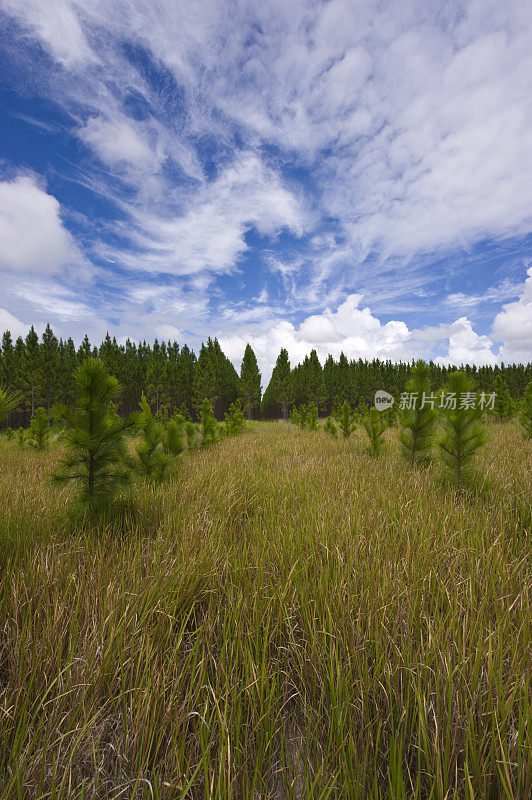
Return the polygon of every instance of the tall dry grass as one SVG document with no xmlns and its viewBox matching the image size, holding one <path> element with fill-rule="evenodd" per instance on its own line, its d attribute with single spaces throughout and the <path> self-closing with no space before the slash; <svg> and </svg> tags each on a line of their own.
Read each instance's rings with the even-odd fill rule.
<svg viewBox="0 0 532 800">
<path fill-rule="evenodd" d="M 46 484 L 59 448 L 40 454 L 3 442 L 0 447 L 0 557 L 3 571 L 0 595 L 0 798 L 312 798 L 525 799 L 532 796 L 530 657 L 530 542 L 531 452 L 515 424 L 493 426 L 478 469 L 483 478 L 475 492 L 457 494 L 446 482 L 437 466 L 413 471 L 401 460 L 394 431 L 387 433 L 387 450 L 379 460 L 364 453 L 362 432 L 343 443 L 281 423 L 256 424 L 243 436 L 183 457 L 166 484 L 157 490 L 138 490 L 119 517 L 97 529 L 72 530 L 66 512 L 68 496 Z"/>
</svg>

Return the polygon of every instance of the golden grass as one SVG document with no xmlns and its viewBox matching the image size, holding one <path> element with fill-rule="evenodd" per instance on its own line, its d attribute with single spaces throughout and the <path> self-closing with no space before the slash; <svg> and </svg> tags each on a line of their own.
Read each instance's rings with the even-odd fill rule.
<svg viewBox="0 0 532 800">
<path fill-rule="evenodd" d="M 387 431 L 387 449 L 378 460 L 364 453 L 362 431 L 344 443 L 280 423 L 259 423 L 240 437 L 182 457 L 166 484 L 154 491 L 139 488 L 120 518 L 100 528 L 72 530 L 66 512 L 68 492 L 52 490 L 47 482 L 59 448 L 39 454 L 4 441 L 0 446 L 0 555 L 4 574 L 0 594 L 0 798 L 7 798 L 432 798 L 507 798 L 519 800 L 532 796 L 530 699 L 530 500 L 532 496 L 531 451 L 515 424 L 493 425 L 477 469 L 485 479 L 478 491 L 459 494 L 446 483 L 438 466 L 411 471 L 400 457 L 395 431 Z"/>
</svg>

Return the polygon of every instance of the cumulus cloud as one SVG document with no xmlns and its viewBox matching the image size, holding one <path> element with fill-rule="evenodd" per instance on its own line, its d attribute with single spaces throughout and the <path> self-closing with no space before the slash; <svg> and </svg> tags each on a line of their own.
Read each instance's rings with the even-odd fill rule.
<svg viewBox="0 0 532 800">
<path fill-rule="evenodd" d="M 532 265 L 528 270 L 523 292 L 518 301 L 504 305 L 502 309 L 495 318 L 493 326 L 493 334 L 496 339 L 504 341 L 499 352 L 505 362 L 517 362 L 526 363 L 532 359 Z"/>
<path fill-rule="evenodd" d="M 337 359 L 342 351 L 349 359 L 411 360 L 420 357 L 433 358 L 435 354 L 434 345 L 443 345 L 448 353 L 434 359 L 440 363 L 460 365 L 464 363 L 477 364 L 495 364 L 501 360 L 491 349 L 493 345 L 489 337 L 476 334 L 469 319 L 463 317 L 448 325 L 411 331 L 404 321 L 393 320 L 384 324 L 366 307 L 360 308 L 361 296 L 353 293 L 334 311 L 327 310 L 322 314 L 309 316 L 296 326 L 286 320 L 272 319 L 262 326 L 262 330 L 250 337 L 239 333 L 220 338 L 222 346 L 232 360 L 237 361 L 241 359 L 246 343 L 250 342 L 264 371 L 264 379 L 268 380 L 280 349 L 286 347 L 293 365 L 298 363 L 315 348 L 322 363 L 330 353 Z"/>
<path fill-rule="evenodd" d="M 60 214 L 60 205 L 57 199 L 45 191 L 33 175 L 19 175 L 13 179 L 0 182 L 0 268 L 23 272 L 56 273 L 63 267 L 82 263 L 83 259 L 72 237 L 63 224 Z"/>
</svg>

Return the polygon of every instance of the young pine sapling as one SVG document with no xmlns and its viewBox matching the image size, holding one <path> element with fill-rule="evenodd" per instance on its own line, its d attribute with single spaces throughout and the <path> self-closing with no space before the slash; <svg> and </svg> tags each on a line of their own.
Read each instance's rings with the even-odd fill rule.
<svg viewBox="0 0 532 800">
<path fill-rule="evenodd" d="M 318 428 L 318 410 L 316 405 L 312 400 L 307 409 L 306 424 L 309 430 L 316 431 Z"/>
<path fill-rule="evenodd" d="M 410 379 L 406 385 L 406 393 L 408 401 L 405 408 L 401 412 L 401 430 L 399 436 L 404 456 L 412 465 L 416 462 L 427 462 L 433 446 L 438 413 L 434 407 L 435 397 L 431 394 L 430 371 L 428 365 L 420 359 L 412 369 Z"/>
<path fill-rule="evenodd" d="M 28 442 L 30 446 L 39 451 L 43 451 L 48 447 L 50 434 L 50 429 L 48 416 L 45 409 L 42 407 L 38 407 L 31 419 L 29 430 Z"/>
<path fill-rule="evenodd" d="M 226 436 L 235 436 L 241 433 L 245 426 L 246 419 L 241 407 L 241 402 L 239 398 L 235 403 L 231 403 L 228 411 L 225 415 L 225 430 L 224 432 Z"/>
<path fill-rule="evenodd" d="M 214 415 L 211 401 L 205 398 L 200 407 L 201 434 L 203 446 L 208 446 L 216 441 L 217 427 L 216 419 Z"/>
<path fill-rule="evenodd" d="M 324 427 L 325 432 L 329 434 L 333 439 L 337 439 L 338 435 L 337 428 L 332 415 L 327 418 Z"/>
<path fill-rule="evenodd" d="M 454 474 L 458 486 L 462 485 L 473 460 L 478 450 L 485 442 L 485 435 L 481 425 L 482 411 L 478 403 L 466 404 L 460 401 L 461 397 L 473 395 L 474 385 L 470 378 L 461 370 L 450 373 L 446 389 L 448 393 L 453 393 L 456 399 L 456 408 L 445 408 L 442 419 L 443 425 L 443 437 L 439 444 L 440 453 L 444 463 Z"/>
<path fill-rule="evenodd" d="M 109 375 L 102 364 L 96 359 L 89 357 L 84 360 L 74 373 L 74 378 L 77 397 L 73 408 L 54 406 L 53 415 L 64 427 L 63 441 L 67 451 L 59 463 L 59 467 L 54 476 L 54 481 L 59 484 L 73 483 L 77 489 L 77 501 L 80 511 L 91 515 L 112 505 L 118 490 L 129 482 L 129 472 L 125 465 L 125 431 L 133 425 L 133 420 L 122 420 L 111 406 L 112 400 L 119 395 L 119 385 L 117 379 Z"/>
<path fill-rule="evenodd" d="M 356 414 L 352 412 L 349 404 L 346 400 L 340 408 L 338 422 L 344 438 L 348 438 L 355 429 L 356 427 Z"/>
<path fill-rule="evenodd" d="M 378 456 L 381 451 L 384 444 L 384 433 L 388 426 L 386 420 L 382 417 L 382 413 L 378 411 L 375 407 L 372 407 L 364 419 L 363 424 L 369 439 L 369 452 L 374 456 Z"/>
</svg>

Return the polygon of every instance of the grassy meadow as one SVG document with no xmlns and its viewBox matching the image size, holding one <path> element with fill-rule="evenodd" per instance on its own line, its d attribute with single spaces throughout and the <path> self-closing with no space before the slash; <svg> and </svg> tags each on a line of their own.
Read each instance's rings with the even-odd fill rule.
<svg viewBox="0 0 532 800">
<path fill-rule="evenodd" d="M 476 462 L 481 481 L 474 492 L 459 493 L 448 484 L 439 465 L 412 470 L 400 454 L 396 430 L 386 431 L 386 449 L 378 459 L 366 454 L 362 430 L 343 442 L 284 423 L 251 423 L 243 435 L 179 457 L 162 486 L 135 490 L 119 517 L 98 527 L 73 528 L 67 514 L 69 491 L 54 489 L 48 480 L 62 447 L 56 443 L 41 454 L 3 439 L 0 447 L 0 799 L 31 798 L 274 799 L 303 798 L 523 800 L 532 797 L 530 538 L 531 531 L 532 451 L 516 422 L 488 425 L 489 439 Z"/>
</svg>

